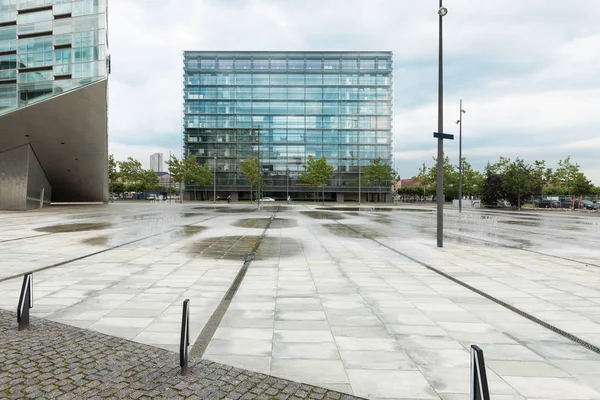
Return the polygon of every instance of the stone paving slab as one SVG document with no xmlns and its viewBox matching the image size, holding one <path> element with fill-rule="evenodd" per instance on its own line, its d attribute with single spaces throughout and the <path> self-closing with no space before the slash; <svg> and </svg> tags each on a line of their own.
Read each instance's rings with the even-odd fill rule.
<svg viewBox="0 0 600 400">
<path fill-rule="evenodd" d="M 313 386 L 298 383 L 205 360 L 191 359 L 189 375 L 180 376 L 178 356 L 172 352 L 90 331 L 32 317 L 30 330 L 18 331 L 15 313 L 0 310 L 0 398 L 10 399 L 31 398 L 46 398 L 69 399 L 79 398 L 94 399 L 116 398 L 131 399 L 171 399 L 292 400 L 308 399 L 351 400 L 360 398 Z"/>
</svg>

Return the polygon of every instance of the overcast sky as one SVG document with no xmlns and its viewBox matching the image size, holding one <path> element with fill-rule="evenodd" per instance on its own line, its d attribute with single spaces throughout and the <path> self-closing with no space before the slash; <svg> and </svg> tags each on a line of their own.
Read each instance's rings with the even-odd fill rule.
<svg viewBox="0 0 600 400">
<path fill-rule="evenodd" d="M 112 67 L 109 85 L 109 150 L 119 160 L 131 155 L 149 167 L 149 155 L 154 152 L 181 154 L 182 110 L 182 50 L 390 50 L 394 52 L 394 163 L 402 178 L 414 176 L 424 161 L 430 166 L 437 147 L 431 133 L 437 130 L 437 0 L 109 0 L 109 39 Z M 445 96 L 445 132 L 458 134 L 459 98 L 467 111 L 463 123 L 463 154 L 478 170 L 502 156 L 527 160 L 544 159 L 552 166 L 569 155 L 596 184 L 600 182 L 600 0 L 443 0 L 450 13 L 444 18 Z M 454 163 L 458 158 L 458 140 L 445 142 L 446 152 Z"/>
</svg>

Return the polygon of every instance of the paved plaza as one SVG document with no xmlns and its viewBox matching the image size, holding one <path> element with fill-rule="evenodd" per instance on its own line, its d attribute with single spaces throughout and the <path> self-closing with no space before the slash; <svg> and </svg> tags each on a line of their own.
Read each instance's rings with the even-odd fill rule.
<svg viewBox="0 0 600 400">
<path fill-rule="evenodd" d="M 492 399 L 600 399 L 600 214 L 550 211 L 466 211 L 461 215 L 447 209 L 445 248 L 435 247 L 435 212 L 428 206 L 345 207 L 274 203 L 257 212 L 251 204 L 185 204 L 124 201 L 103 206 L 53 207 L 29 213 L 0 212 L 0 309 L 0 328 L 11 340 L 0 342 L 0 395 L 15 383 L 14 358 L 36 355 L 15 350 L 16 344 L 47 337 L 50 344 L 68 349 L 72 337 L 84 337 L 90 348 L 128 348 L 147 368 L 127 374 L 128 367 L 115 367 L 110 373 L 121 378 L 119 387 L 147 397 L 245 398 L 237 388 L 241 384 L 255 398 L 336 398 L 341 393 L 372 399 L 469 399 L 470 346 L 477 343 L 484 351 Z M 190 349 L 197 371 L 218 371 L 226 377 L 232 371 L 239 383 L 226 385 L 205 381 L 210 372 L 183 378 L 176 376 L 182 300 L 190 299 Z M 14 315 L 24 272 L 34 271 L 34 306 L 31 332 L 17 332 Z M 43 354 L 49 361 L 36 364 L 31 378 L 39 383 L 56 378 L 51 359 L 61 353 L 62 365 L 81 362 L 57 350 Z M 108 369 L 125 359 L 122 349 L 116 362 L 106 362 L 99 349 L 92 370 Z M 27 378 L 19 375 L 19 391 L 26 396 Z M 134 381 L 153 383 L 140 387 L 129 387 Z M 261 393 L 250 390 L 263 382 Z M 275 384 L 278 392 L 267 392 Z"/>
</svg>

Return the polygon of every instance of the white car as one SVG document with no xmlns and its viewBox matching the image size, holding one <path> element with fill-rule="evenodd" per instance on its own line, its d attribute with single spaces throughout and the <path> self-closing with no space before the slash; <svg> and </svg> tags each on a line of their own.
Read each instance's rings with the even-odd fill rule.
<svg viewBox="0 0 600 400">
<path fill-rule="evenodd" d="M 263 202 L 267 202 L 276 201 L 273 198 L 269 197 L 263 197 L 262 200 Z"/>
</svg>

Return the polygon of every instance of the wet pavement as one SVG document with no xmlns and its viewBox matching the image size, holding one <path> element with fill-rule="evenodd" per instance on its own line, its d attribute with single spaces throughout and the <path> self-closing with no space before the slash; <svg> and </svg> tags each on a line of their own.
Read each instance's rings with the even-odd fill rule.
<svg viewBox="0 0 600 400">
<path fill-rule="evenodd" d="M 194 204 L 123 202 L 103 206 L 50 208 L 28 213 L 0 213 L 0 308 L 15 310 L 22 277 L 10 277 L 35 270 L 33 316 L 177 352 L 182 300 L 190 298 L 192 343 L 224 300 L 243 264 L 249 267 L 208 345 L 203 359 L 374 399 L 467 399 L 469 387 L 469 345 L 478 344 L 485 352 L 492 399 L 600 399 L 600 320 L 600 214 L 565 212 L 454 211 L 445 210 L 445 248 L 435 248 L 435 211 L 429 207 L 350 207 L 272 204 L 260 212 L 247 204 Z"/>
</svg>

